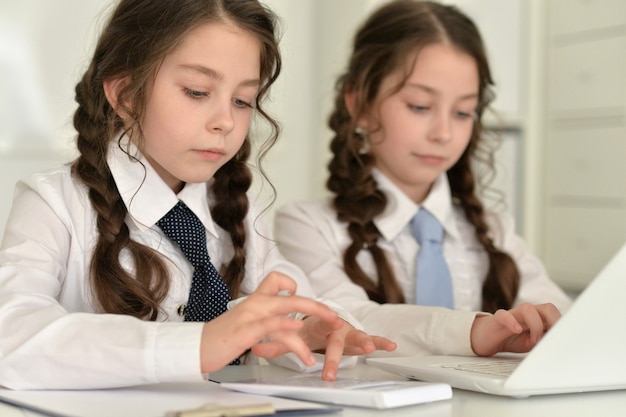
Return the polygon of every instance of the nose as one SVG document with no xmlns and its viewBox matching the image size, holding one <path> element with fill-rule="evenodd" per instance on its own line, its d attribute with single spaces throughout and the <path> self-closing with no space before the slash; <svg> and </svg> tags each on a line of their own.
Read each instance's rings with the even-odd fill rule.
<svg viewBox="0 0 626 417">
<path fill-rule="evenodd" d="M 434 141 L 441 142 L 446 142 L 450 140 L 452 136 L 452 118 L 450 113 L 446 111 L 439 111 L 434 114 L 432 121 L 429 138 Z"/>
<path fill-rule="evenodd" d="M 207 129 L 211 131 L 218 132 L 225 134 L 231 131 L 234 127 L 234 120 L 232 111 L 233 109 L 232 104 L 230 100 L 221 100 L 215 102 L 207 121 Z"/>
</svg>

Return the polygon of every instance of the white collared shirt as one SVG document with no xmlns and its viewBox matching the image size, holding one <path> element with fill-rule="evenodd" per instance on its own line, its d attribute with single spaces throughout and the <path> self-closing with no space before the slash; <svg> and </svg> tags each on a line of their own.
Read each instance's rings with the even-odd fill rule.
<svg viewBox="0 0 626 417">
<path fill-rule="evenodd" d="M 171 285 L 156 322 L 150 322 L 123 315 L 102 314 L 93 296 L 89 278 L 89 264 L 97 238 L 96 215 L 89 200 L 86 187 L 72 177 L 69 166 L 37 174 L 17 184 L 13 204 L 0 250 L 0 385 L 12 388 L 101 388 L 161 382 L 202 381 L 199 353 L 203 323 L 184 322 L 178 308 L 187 302 L 191 283 L 192 267 L 178 247 L 166 238 L 155 223 L 182 199 L 199 218 L 207 229 L 207 247 L 212 261 L 218 270 L 232 258 L 233 248 L 227 233 L 213 222 L 207 202 L 207 184 L 188 184 L 176 196 L 141 155 L 137 153 L 138 163 L 122 152 L 114 140 L 109 149 L 108 164 L 128 210 L 126 222 L 132 239 L 157 250 L 170 260 Z M 253 208 L 246 221 L 247 243 L 246 275 L 241 285 L 241 295 L 250 294 L 270 271 L 282 272 L 297 281 L 299 295 L 314 297 L 314 293 L 301 270 L 281 257 L 271 238 L 271 232 Z M 283 365 L 301 369 L 301 361 L 292 362 L 294 354 L 279 359 Z M 358 328 L 363 328 L 347 313 L 341 310 L 339 315 Z M 121 253 L 123 267 L 129 268 L 128 253 Z M 346 358 L 343 365 L 356 364 L 356 358 Z M 331 301 L 326 303 L 339 310 Z"/>
<path fill-rule="evenodd" d="M 416 258 L 420 247 L 412 234 L 410 221 L 420 208 L 379 171 L 375 170 L 374 176 L 388 200 L 386 210 L 373 221 L 383 237 L 377 243 L 385 252 L 406 300 L 406 305 L 380 305 L 369 300 L 364 290 L 352 282 L 343 269 L 343 252 L 351 242 L 344 223 L 338 221 L 330 199 L 314 202 L 291 203 L 283 207 L 275 214 L 275 237 L 280 243 L 281 252 L 304 270 L 317 294 L 325 298 L 333 300 L 349 310 L 365 327 L 368 332 L 385 336 L 399 343 L 397 354 L 412 354 L 416 353 L 445 354 L 455 353 L 470 354 L 469 331 L 475 312 L 481 310 L 481 292 L 488 265 L 487 255 L 475 236 L 474 228 L 466 219 L 461 208 L 453 204 L 446 175 L 439 176 L 423 204 L 442 224 L 445 231 L 443 251 L 453 279 L 455 309 L 459 311 L 414 306 Z M 486 217 L 495 246 L 511 254 L 521 273 L 520 289 L 515 305 L 525 302 L 538 303 L 551 302 L 564 312 L 571 304 L 571 300 L 547 275 L 542 263 L 528 251 L 524 242 L 514 231 L 513 221 L 510 216 L 487 212 Z M 371 256 L 367 250 L 361 250 L 356 260 L 366 274 L 376 278 L 376 270 Z"/>
</svg>

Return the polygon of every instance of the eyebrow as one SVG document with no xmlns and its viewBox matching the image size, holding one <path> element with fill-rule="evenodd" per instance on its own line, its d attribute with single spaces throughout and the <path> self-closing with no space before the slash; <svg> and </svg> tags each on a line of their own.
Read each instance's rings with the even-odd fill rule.
<svg viewBox="0 0 626 417">
<path fill-rule="evenodd" d="M 184 70 L 197 72 L 202 74 L 212 79 L 220 81 L 224 80 L 224 75 L 212 68 L 201 65 L 189 64 L 182 64 L 178 66 Z M 257 87 L 261 84 L 259 79 L 248 79 L 239 84 L 243 86 Z"/>
<path fill-rule="evenodd" d="M 428 86 L 422 84 L 416 83 L 407 83 L 406 86 L 419 89 L 433 95 L 439 95 L 438 91 Z M 476 99 L 479 97 L 478 93 L 472 93 L 461 96 L 458 101 L 462 101 L 472 99 Z"/>
</svg>

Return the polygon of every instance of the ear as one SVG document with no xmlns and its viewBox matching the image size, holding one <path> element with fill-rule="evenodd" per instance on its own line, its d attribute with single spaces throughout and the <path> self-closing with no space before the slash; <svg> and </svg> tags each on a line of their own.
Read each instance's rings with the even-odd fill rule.
<svg viewBox="0 0 626 417">
<path fill-rule="evenodd" d="M 344 102 L 347 109 L 349 113 L 353 119 L 357 116 L 357 110 L 360 106 L 360 98 L 358 94 L 351 91 L 344 94 Z M 367 130 L 369 129 L 369 121 L 366 113 L 361 113 L 355 121 L 357 126 L 361 127 Z"/>
<path fill-rule="evenodd" d="M 356 108 L 358 107 L 358 94 L 352 91 L 349 91 L 344 94 L 344 102 L 347 109 L 351 116 L 354 117 L 355 115 Z"/>
<path fill-rule="evenodd" d="M 129 81 L 127 76 L 120 76 L 106 79 L 103 83 L 103 87 L 105 95 L 108 101 L 111 106 L 122 119 L 125 115 L 120 113 L 120 103 L 118 103 L 119 94 L 122 89 L 127 85 Z"/>
</svg>

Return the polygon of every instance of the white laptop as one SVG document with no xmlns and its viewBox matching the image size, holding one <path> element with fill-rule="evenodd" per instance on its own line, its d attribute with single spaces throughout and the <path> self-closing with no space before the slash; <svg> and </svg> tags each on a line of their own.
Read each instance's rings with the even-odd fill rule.
<svg viewBox="0 0 626 417">
<path fill-rule="evenodd" d="M 524 397 L 533 395 L 626 389 L 626 243 L 614 256 L 599 274 L 577 298 L 572 306 L 534 348 L 527 355 L 500 355 L 488 358 L 455 356 L 420 356 L 410 357 L 368 358 L 367 363 L 378 368 L 413 379 L 432 382 L 443 382 L 458 388 L 505 396 Z"/>
</svg>

